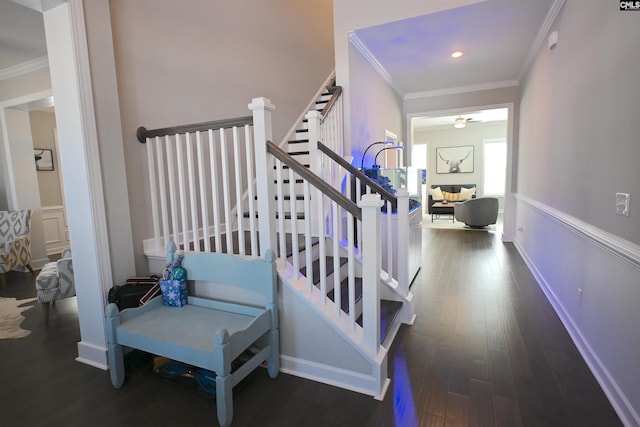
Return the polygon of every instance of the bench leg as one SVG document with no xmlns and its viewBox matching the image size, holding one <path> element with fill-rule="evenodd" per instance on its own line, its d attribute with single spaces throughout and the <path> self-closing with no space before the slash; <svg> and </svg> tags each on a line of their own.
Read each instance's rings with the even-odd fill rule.
<svg viewBox="0 0 640 427">
<path fill-rule="evenodd" d="M 232 379 L 230 374 L 223 377 L 219 376 L 216 377 L 216 397 L 218 420 L 221 427 L 230 427 L 233 416 L 233 402 Z"/>
<path fill-rule="evenodd" d="M 279 347 L 279 330 L 278 329 L 270 331 L 270 338 L 271 354 L 267 360 L 267 367 L 268 373 L 271 378 L 276 378 L 279 372 L 280 363 L 279 354 L 280 354 Z"/>
<path fill-rule="evenodd" d="M 110 373 L 110 377 L 113 387 L 117 389 L 123 385 L 125 377 L 125 373 L 122 346 L 120 345 L 108 343 L 108 357 Z"/>
</svg>

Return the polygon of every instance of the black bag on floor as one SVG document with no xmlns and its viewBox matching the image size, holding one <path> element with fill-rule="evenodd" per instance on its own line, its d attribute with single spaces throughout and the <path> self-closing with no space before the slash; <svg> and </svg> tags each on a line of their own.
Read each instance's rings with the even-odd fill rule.
<svg viewBox="0 0 640 427">
<path fill-rule="evenodd" d="M 124 285 L 115 285 L 109 290 L 108 297 L 108 302 L 116 304 L 120 310 L 128 308 L 137 307 L 143 304 L 149 298 L 148 293 L 156 293 L 153 291 L 157 288 L 159 294 L 159 287 L 158 283 L 160 278 L 157 276 L 147 276 L 143 277 L 129 277 Z M 146 300 L 141 303 L 141 299 L 146 296 L 147 296 Z"/>
</svg>

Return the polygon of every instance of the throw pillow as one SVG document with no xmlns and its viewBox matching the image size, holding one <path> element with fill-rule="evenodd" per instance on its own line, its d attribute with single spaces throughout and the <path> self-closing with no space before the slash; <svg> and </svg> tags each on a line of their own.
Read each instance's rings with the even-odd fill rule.
<svg viewBox="0 0 640 427">
<path fill-rule="evenodd" d="M 433 200 L 443 200 L 443 192 L 442 192 L 440 187 L 435 187 L 437 188 L 430 188 L 428 189 L 429 195 L 431 195 Z"/>
<path fill-rule="evenodd" d="M 459 200 L 467 200 L 472 198 L 472 197 L 475 193 L 475 187 L 470 188 L 466 188 L 462 187 L 460 191 Z"/>
<path fill-rule="evenodd" d="M 460 196 L 460 193 L 455 193 L 443 191 L 442 193 L 445 200 L 450 201 L 458 201 Z"/>
</svg>

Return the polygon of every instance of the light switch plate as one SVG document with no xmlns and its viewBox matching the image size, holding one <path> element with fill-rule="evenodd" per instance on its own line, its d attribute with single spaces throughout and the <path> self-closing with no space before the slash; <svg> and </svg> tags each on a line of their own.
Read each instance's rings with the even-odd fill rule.
<svg viewBox="0 0 640 427">
<path fill-rule="evenodd" d="M 616 213 L 621 214 L 619 215 L 629 216 L 629 204 L 630 194 L 626 193 L 616 193 Z"/>
</svg>

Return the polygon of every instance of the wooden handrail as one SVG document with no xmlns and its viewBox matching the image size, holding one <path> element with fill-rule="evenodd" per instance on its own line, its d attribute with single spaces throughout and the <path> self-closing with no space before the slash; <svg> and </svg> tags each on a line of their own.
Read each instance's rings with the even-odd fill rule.
<svg viewBox="0 0 640 427">
<path fill-rule="evenodd" d="M 267 141 L 267 151 L 287 166 L 295 171 L 297 174 L 317 188 L 325 195 L 349 212 L 357 219 L 362 221 L 362 214 L 361 210 L 358 206 L 312 172 L 271 141 Z"/>
<path fill-rule="evenodd" d="M 340 96 L 342 92 L 342 87 L 340 86 L 336 86 L 329 92 L 333 95 L 332 96 L 327 103 L 321 112 L 322 117 L 325 117 L 328 112 L 329 112 Z"/>
<path fill-rule="evenodd" d="M 141 126 L 137 130 L 137 139 L 142 143 L 146 143 L 146 139 L 159 136 L 182 134 L 188 132 L 193 132 L 209 130 L 215 130 L 223 128 L 238 127 L 248 125 L 253 125 L 253 116 L 246 116 L 243 117 L 219 120 L 171 127 L 149 130 Z"/>
<path fill-rule="evenodd" d="M 369 186 L 385 200 L 392 203 L 393 207 L 397 207 L 397 198 L 393 194 L 366 175 L 363 172 L 356 168 L 341 157 L 327 146 L 322 143 L 323 142 L 318 141 L 318 149 L 326 155 L 359 179 L 367 185 Z"/>
</svg>

